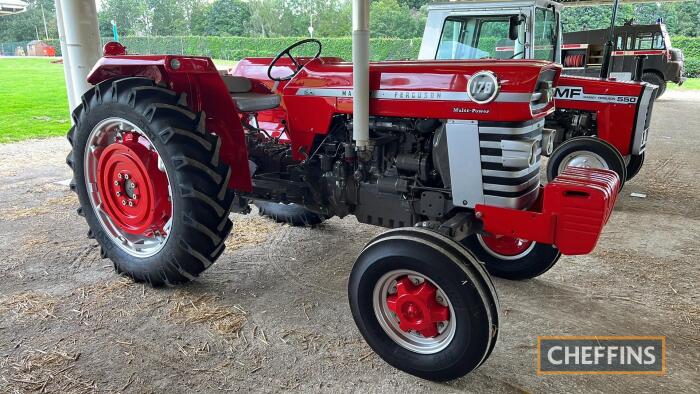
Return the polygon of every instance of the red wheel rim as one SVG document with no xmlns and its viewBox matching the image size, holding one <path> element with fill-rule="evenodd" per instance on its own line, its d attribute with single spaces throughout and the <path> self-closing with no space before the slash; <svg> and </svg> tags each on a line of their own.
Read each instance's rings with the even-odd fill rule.
<svg viewBox="0 0 700 394">
<path fill-rule="evenodd" d="M 84 174 L 89 201 L 96 218 L 107 236 L 117 246 L 130 255 L 141 258 L 153 256 L 163 248 L 171 232 L 173 211 L 171 199 L 172 192 L 165 165 L 154 144 L 140 128 L 128 120 L 114 117 L 105 119 L 95 126 L 88 137 L 84 154 Z"/>
<path fill-rule="evenodd" d="M 479 241 L 490 254 L 495 255 L 500 258 L 519 258 L 528 253 L 534 246 L 535 242 L 513 237 L 503 236 L 479 235 Z"/>
<path fill-rule="evenodd" d="M 429 282 L 425 281 L 417 285 L 412 282 L 407 275 L 397 279 L 396 289 L 396 293 L 387 297 L 387 307 L 396 314 L 399 320 L 399 327 L 405 332 L 414 331 L 427 338 L 432 338 L 438 335 L 438 324 L 442 322 L 449 321 L 450 315 L 448 307 L 438 303 L 436 299 L 437 288 Z"/>
<path fill-rule="evenodd" d="M 122 139 L 110 145 L 101 152 L 98 163 L 98 189 L 104 203 L 106 211 L 117 226 L 129 234 L 151 236 L 155 234 L 165 234 L 164 226 L 170 218 L 171 206 L 169 199 L 168 182 L 166 175 L 158 169 L 158 154 L 146 146 L 147 142 L 142 140 L 137 133 L 129 132 L 124 134 Z"/>
<path fill-rule="evenodd" d="M 373 307 L 377 321 L 389 338 L 402 347 L 419 354 L 435 354 L 445 349 L 455 337 L 457 323 L 453 306 L 446 294 L 438 285 L 424 274 L 410 270 L 398 269 L 386 273 L 376 282 L 373 293 Z"/>
</svg>

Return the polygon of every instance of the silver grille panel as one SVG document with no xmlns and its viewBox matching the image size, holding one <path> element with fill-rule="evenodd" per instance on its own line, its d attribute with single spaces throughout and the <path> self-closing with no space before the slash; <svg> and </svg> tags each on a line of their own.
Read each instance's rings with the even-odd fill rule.
<svg viewBox="0 0 700 394">
<path fill-rule="evenodd" d="M 521 123 L 479 124 L 479 140 L 484 203 L 499 206 L 517 209 L 527 208 L 537 199 L 540 185 L 539 174 L 541 154 L 541 145 L 544 123 L 544 119 Z"/>
</svg>

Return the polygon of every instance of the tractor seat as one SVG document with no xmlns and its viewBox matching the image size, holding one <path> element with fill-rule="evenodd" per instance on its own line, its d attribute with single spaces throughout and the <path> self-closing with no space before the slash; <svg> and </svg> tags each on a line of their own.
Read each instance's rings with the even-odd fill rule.
<svg viewBox="0 0 700 394">
<path fill-rule="evenodd" d="M 239 111 L 244 112 L 255 112 L 273 109 L 279 107 L 281 100 L 280 96 L 276 94 L 269 94 L 252 92 L 252 83 L 250 78 L 226 75 L 222 77 Z"/>
</svg>

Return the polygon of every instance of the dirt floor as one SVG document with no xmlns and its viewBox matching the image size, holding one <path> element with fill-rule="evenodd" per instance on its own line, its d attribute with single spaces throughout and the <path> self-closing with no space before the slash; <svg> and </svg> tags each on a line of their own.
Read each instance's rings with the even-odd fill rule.
<svg viewBox="0 0 700 394">
<path fill-rule="evenodd" d="M 68 148 L 64 138 L 0 145 L 0 392 L 156 392 L 275 391 L 393 392 L 458 391 L 481 392 L 700 392 L 700 301 L 699 297 L 700 163 L 700 93 L 671 91 L 657 103 L 647 160 L 641 174 L 626 186 L 596 251 L 590 256 L 563 258 L 550 272 L 535 280 L 516 282 L 496 280 L 503 312 L 500 339 L 490 359 L 478 370 L 459 380 L 444 384 L 426 382 L 393 369 L 372 353 L 355 328 L 347 303 L 346 280 L 359 249 L 382 229 L 358 224 L 354 218 L 334 219 L 317 228 L 290 228 L 253 215 L 235 217 L 235 227 L 224 256 L 195 283 L 178 288 L 155 290 L 116 276 L 109 261 L 101 259 L 96 242 L 86 238 L 87 225 L 75 212 L 77 200 L 63 182 L 70 174 L 64 161 Z M 668 376 L 535 376 L 536 339 L 538 335 L 665 335 L 668 339 Z M 645 198 L 631 197 L 632 192 L 646 194 Z"/>
</svg>

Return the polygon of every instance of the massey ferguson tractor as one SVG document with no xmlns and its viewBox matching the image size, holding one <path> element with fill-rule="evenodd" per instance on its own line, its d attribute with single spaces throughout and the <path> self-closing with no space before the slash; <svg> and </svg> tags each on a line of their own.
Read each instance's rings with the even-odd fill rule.
<svg viewBox="0 0 700 394">
<path fill-rule="evenodd" d="M 502 257 L 503 266 L 486 262 L 490 271 L 509 278 L 534 277 L 548 270 L 559 256 L 591 253 L 612 210 L 622 183 L 613 170 L 578 167 L 563 168 L 545 187 L 540 185 L 541 154 L 546 147 L 545 121 L 555 111 L 552 88 L 559 85 L 561 66 L 547 60 L 419 61 L 361 63 L 367 52 L 357 51 L 354 64 L 321 55 L 321 42 L 307 39 L 286 49 L 273 59 L 248 59 L 242 63 L 249 76 L 220 75 L 210 58 L 166 55 L 130 56 L 119 43 L 109 43 L 87 79 L 93 85 L 72 115 L 74 125 L 67 136 L 73 148 L 66 161 L 73 170 L 72 189 L 76 191 L 90 232 L 119 273 L 155 286 L 180 284 L 195 279 L 219 258 L 232 227 L 229 212 L 248 213 L 250 202 L 293 205 L 320 218 L 354 216 L 360 222 L 392 229 L 369 241 L 355 261 L 348 283 L 350 310 L 361 334 L 376 353 L 394 367 L 428 380 L 447 380 L 460 377 L 482 364 L 492 352 L 498 335 L 499 305 L 493 284 L 480 258 L 485 250 Z M 257 115 L 268 111 L 285 113 L 275 130 Z M 295 57 L 293 50 L 313 44 L 316 56 Z M 478 235 L 476 243 L 461 243 Z M 366 110 L 370 116 L 353 116 Z"/>
<path fill-rule="evenodd" d="M 656 86 L 640 81 L 649 71 L 642 59 L 636 59 L 634 80 L 623 82 L 608 78 L 612 65 L 610 59 L 613 54 L 611 47 L 607 54 L 601 44 L 596 65 L 591 61 L 587 66 L 587 76 L 597 70 L 597 78 L 568 75 L 561 75 L 554 91 L 556 110 L 546 118 L 545 133 L 551 143 L 543 151 L 548 158 L 547 177 L 550 181 L 569 166 L 601 168 L 613 170 L 619 175 L 623 183 L 637 175 L 643 164 Z M 538 59 L 562 63 L 562 30 L 560 18 L 561 3 L 549 0 L 492 1 L 478 0 L 429 5 L 426 26 L 418 59 Z M 565 64 L 570 64 L 572 60 L 567 58 Z M 615 16 L 613 12 L 612 23 L 614 27 Z"/>
</svg>

